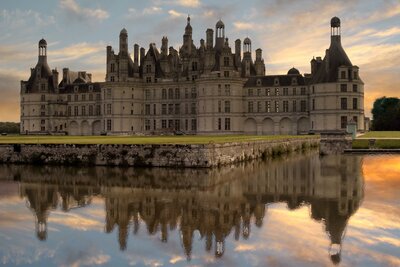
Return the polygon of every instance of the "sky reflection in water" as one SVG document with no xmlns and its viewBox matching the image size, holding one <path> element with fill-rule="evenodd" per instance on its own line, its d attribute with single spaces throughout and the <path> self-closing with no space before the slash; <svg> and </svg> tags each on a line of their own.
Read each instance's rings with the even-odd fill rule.
<svg viewBox="0 0 400 267">
<path fill-rule="evenodd" d="M 245 266 L 331 266 L 335 263 L 341 266 L 400 266 L 400 156 L 332 156 L 320 158 L 317 154 L 291 156 L 285 159 L 264 162 L 258 161 L 231 167 L 207 170 L 143 169 L 42 167 L 20 166 L 0 166 L 0 265 L 69 266 L 106 265 L 119 266 L 129 265 L 146 266 L 174 265 Z"/>
</svg>

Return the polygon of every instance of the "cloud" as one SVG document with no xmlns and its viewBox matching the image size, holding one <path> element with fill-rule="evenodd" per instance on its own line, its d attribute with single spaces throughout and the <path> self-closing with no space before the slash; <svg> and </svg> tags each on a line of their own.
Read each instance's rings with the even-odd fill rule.
<svg viewBox="0 0 400 267">
<path fill-rule="evenodd" d="M 162 12 L 162 8 L 160 7 L 154 6 L 152 7 L 146 8 L 143 10 L 143 14 L 145 15 L 160 14 Z"/>
<path fill-rule="evenodd" d="M 199 0 L 179 0 L 175 1 L 176 4 L 181 6 L 195 8 L 195 7 L 199 7 L 201 3 L 200 2 Z"/>
<path fill-rule="evenodd" d="M 85 57 L 90 55 L 97 54 L 100 56 L 101 54 L 105 54 L 104 49 L 105 45 L 103 42 L 95 43 L 90 43 L 82 42 L 65 47 L 60 49 L 52 50 L 48 50 L 48 58 L 53 62 L 62 62 L 74 60 Z"/>
<path fill-rule="evenodd" d="M 103 20 L 109 18 L 109 13 L 101 8 L 93 9 L 80 7 L 76 1 L 74 0 L 61 0 L 60 5 L 61 9 L 65 10 L 68 14 L 80 20 L 94 19 L 99 20 Z"/>
<path fill-rule="evenodd" d="M 172 9 L 168 11 L 168 13 L 170 16 L 174 18 L 184 17 L 188 16 L 186 14 L 178 12 L 178 11 Z"/>
<path fill-rule="evenodd" d="M 235 28 L 235 29 L 240 30 L 252 30 L 257 28 L 255 24 L 253 23 L 238 21 L 234 22 L 233 24 Z"/>
</svg>

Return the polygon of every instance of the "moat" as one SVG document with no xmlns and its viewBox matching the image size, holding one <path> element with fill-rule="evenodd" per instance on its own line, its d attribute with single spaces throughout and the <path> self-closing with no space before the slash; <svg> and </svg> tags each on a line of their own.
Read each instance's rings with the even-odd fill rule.
<svg viewBox="0 0 400 267">
<path fill-rule="evenodd" d="M 342 266 L 400 266 L 400 155 L 344 155 L 320 157 L 316 151 L 305 154 L 298 154 L 272 160 L 256 160 L 232 166 L 206 169 L 92 167 L 87 168 L 52 166 L 0 165 L 0 264 L 11 266 L 91 266 L 95 265 L 118 266 L 188 266 L 331 266 L 336 263 Z"/>
</svg>

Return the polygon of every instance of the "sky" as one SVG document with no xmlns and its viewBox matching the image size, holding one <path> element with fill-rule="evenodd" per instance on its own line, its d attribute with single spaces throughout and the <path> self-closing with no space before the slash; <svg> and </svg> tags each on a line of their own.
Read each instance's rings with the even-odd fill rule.
<svg viewBox="0 0 400 267">
<path fill-rule="evenodd" d="M 52 69 L 57 68 L 60 72 L 65 66 L 75 71 L 85 70 L 93 74 L 93 81 L 105 81 L 106 46 L 111 45 L 118 51 L 118 37 L 121 29 L 126 28 L 128 32 L 129 48 L 132 53 L 134 42 L 147 49 L 150 43 L 155 43 L 160 48 L 162 36 L 167 36 L 171 45 L 178 49 L 181 44 L 187 17 L 190 13 L 194 43 L 198 47 L 201 38 L 205 39 L 206 28 L 215 28 L 215 23 L 221 18 L 225 24 L 225 34 L 232 46 L 237 38 L 243 39 L 248 36 L 252 41 L 252 49 L 262 48 L 267 74 L 285 74 L 290 68 L 295 67 L 302 73 L 310 73 L 310 60 L 314 57 L 323 56 L 330 43 L 330 18 L 337 15 L 341 20 L 342 44 L 353 64 L 360 67 L 360 76 L 365 83 L 365 114 L 369 117 L 374 99 L 383 96 L 400 97 L 400 0 L 365 0 L 337 1 L 319 0 L 232 0 L 226 1 L 204 0 L 150 0 L 146 1 L 120 0 L 112 3 L 108 0 L 0 0 L 0 121 L 20 121 L 19 101 L 20 81 L 29 79 L 30 69 L 37 64 L 37 42 L 44 37 L 48 44 L 48 63 Z"/>
</svg>

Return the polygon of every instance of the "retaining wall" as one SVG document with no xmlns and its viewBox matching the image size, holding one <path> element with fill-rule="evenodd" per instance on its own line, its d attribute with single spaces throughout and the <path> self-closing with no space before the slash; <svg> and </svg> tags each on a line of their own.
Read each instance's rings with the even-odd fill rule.
<svg viewBox="0 0 400 267">
<path fill-rule="evenodd" d="M 296 151 L 300 151 L 318 147 L 320 139 L 317 137 L 313 138 L 304 138 L 269 141 L 259 141 L 216 144 L 211 143 L 207 144 L 193 145 L 170 144 L 166 145 L 77 145 L 65 144 L 61 145 L 53 144 L 21 144 L 0 145 L 0 163 L 39 164 L 78 165 L 99 165 L 122 166 L 189 167 L 210 167 L 244 161 L 263 157 L 265 158 L 280 154 L 290 153 Z"/>
</svg>

